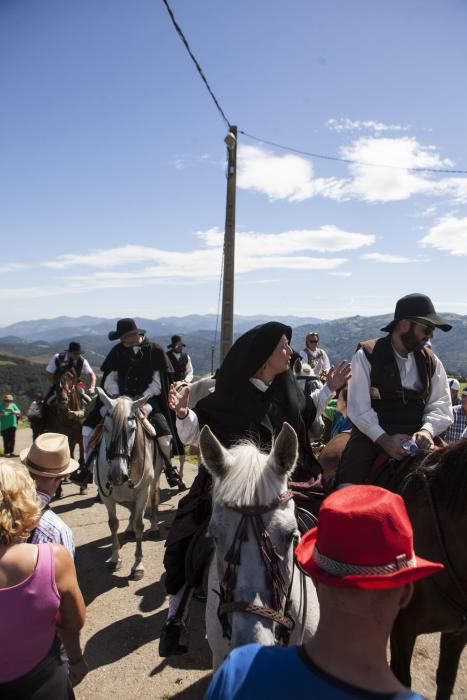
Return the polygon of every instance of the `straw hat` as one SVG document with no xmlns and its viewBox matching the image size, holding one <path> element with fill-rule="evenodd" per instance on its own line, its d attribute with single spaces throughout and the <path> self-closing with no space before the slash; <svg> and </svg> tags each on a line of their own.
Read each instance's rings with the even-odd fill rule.
<svg viewBox="0 0 467 700">
<path fill-rule="evenodd" d="M 394 588 L 420 579 L 443 569 L 443 565 L 426 560 L 416 556 L 413 549 L 413 531 L 403 499 L 398 495 L 376 486 L 364 485 L 353 485 L 336 491 L 326 498 L 320 510 L 318 527 L 311 530 L 304 535 L 296 549 L 295 554 L 300 567 L 316 581 L 334 587 L 378 590 Z"/>
<path fill-rule="evenodd" d="M 51 478 L 64 476 L 78 469 L 79 463 L 70 457 L 70 451 L 67 436 L 56 433 L 44 433 L 36 438 L 31 447 L 25 449 L 20 452 L 20 459 L 27 467 L 31 473 L 41 476 Z"/>
</svg>

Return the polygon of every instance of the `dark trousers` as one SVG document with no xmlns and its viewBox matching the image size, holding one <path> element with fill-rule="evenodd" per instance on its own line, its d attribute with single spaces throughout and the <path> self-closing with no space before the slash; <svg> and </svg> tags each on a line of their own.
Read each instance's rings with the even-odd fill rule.
<svg viewBox="0 0 467 700">
<path fill-rule="evenodd" d="M 354 426 L 353 426 L 350 437 L 340 459 L 336 472 L 334 485 L 337 486 L 344 483 L 361 484 L 368 483 L 370 479 L 374 463 L 377 457 L 385 452 L 381 448 L 371 440 Z"/>
<path fill-rule="evenodd" d="M 4 446 L 4 454 L 6 455 L 14 453 L 16 427 L 9 427 L 2 431 L 1 432 L 3 440 Z"/>
<path fill-rule="evenodd" d="M 7 683 L 0 683 L 0 699 L 5 700 L 74 700 L 75 696 L 69 680 L 60 661 L 60 644 L 57 638 L 51 649 L 45 658 L 31 671 L 25 675 Z"/>
</svg>

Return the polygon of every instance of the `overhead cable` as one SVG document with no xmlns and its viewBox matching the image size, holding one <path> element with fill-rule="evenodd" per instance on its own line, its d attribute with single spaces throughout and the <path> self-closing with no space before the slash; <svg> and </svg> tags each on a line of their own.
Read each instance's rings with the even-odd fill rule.
<svg viewBox="0 0 467 700">
<path fill-rule="evenodd" d="M 366 162 L 345 158 L 315 153 L 287 146 L 270 141 L 256 136 L 239 129 L 238 132 L 248 138 L 267 145 L 301 155 L 306 157 L 359 165 L 370 167 L 386 168 L 391 169 L 402 170 L 410 172 L 418 172 L 459 174 L 466 175 L 467 170 L 414 167 L 407 167 L 394 165 Z"/>
<path fill-rule="evenodd" d="M 231 125 L 211 88 L 203 71 L 199 63 L 194 55 L 182 30 L 176 20 L 173 12 L 167 0 L 162 0 L 169 14 L 175 29 L 179 35 L 198 72 L 214 102 L 222 118 L 230 130 Z"/>
</svg>

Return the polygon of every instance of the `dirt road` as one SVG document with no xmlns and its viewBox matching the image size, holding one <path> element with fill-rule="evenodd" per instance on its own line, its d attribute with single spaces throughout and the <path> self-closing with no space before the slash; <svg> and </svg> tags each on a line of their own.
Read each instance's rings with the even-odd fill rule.
<svg viewBox="0 0 467 700">
<path fill-rule="evenodd" d="M 76 691 L 77 700 L 161 700 L 171 698 L 179 700 L 201 700 L 209 682 L 210 670 L 210 651 L 204 636 L 204 605 L 194 600 L 192 605 L 190 625 L 190 649 L 188 654 L 161 660 L 158 655 L 158 639 L 166 614 L 162 559 L 164 552 L 164 540 L 153 541 L 146 538 L 143 544 L 145 579 L 135 582 L 128 578 L 133 559 L 134 542 L 126 542 L 122 549 L 123 568 L 119 572 L 111 574 L 104 563 L 110 555 L 110 540 L 105 507 L 95 502 L 96 490 L 94 486 L 89 487 L 89 495 L 79 497 L 77 486 L 64 485 L 64 497 L 53 505 L 54 509 L 73 529 L 76 546 L 76 564 L 80 583 L 87 606 L 87 620 L 83 635 L 85 652 L 91 671 Z M 435 672 L 438 655 L 438 634 L 419 638 L 412 665 L 413 688 L 432 699 L 435 693 Z M 163 478 L 160 519 L 163 536 L 168 531 L 179 498 L 174 489 L 168 489 Z M 463 653 L 454 698 L 467 698 L 467 652 Z M 17 451 L 30 444 L 31 434 L 28 429 L 17 432 Z M 128 519 L 128 510 L 119 506 L 120 532 L 125 529 Z M 191 483 L 195 473 L 193 467 L 189 467 L 186 482 Z"/>
</svg>

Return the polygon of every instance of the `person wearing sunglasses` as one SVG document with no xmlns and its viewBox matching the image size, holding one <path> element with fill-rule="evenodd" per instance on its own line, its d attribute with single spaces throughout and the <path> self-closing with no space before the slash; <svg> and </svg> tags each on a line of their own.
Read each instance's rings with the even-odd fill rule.
<svg viewBox="0 0 467 700">
<path fill-rule="evenodd" d="M 442 363 L 429 347 L 434 331 L 438 328 L 447 333 L 452 327 L 437 314 L 429 297 L 418 292 L 403 297 L 397 301 L 393 320 L 381 330 L 389 335 L 360 343 L 352 361 L 352 376 L 348 385 L 348 415 L 353 424 L 351 435 L 340 461 L 335 480 L 335 485 L 367 482 L 376 458 L 384 454 L 399 461 L 407 455 L 404 443 L 413 440 L 420 449 L 429 450 L 433 447 L 433 438 L 444 432 L 453 421 L 453 415 L 448 380 Z"/>
</svg>

